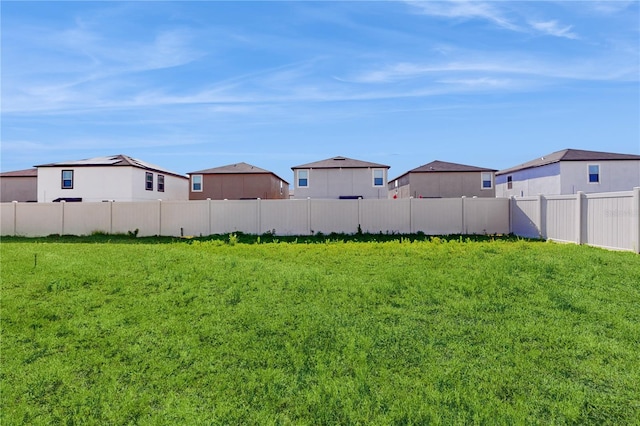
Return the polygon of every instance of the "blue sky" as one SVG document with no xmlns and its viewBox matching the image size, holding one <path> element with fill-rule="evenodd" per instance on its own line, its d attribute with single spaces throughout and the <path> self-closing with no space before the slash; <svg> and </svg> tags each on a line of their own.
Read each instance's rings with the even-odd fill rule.
<svg viewBox="0 0 640 426">
<path fill-rule="evenodd" d="M 636 1 L 528 1 L 226 2 L 206 1 L 186 2 L 57 2 L 1 1 L 2 75 L 1 170 L 25 169 L 38 164 L 122 153 L 182 173 L 243 161 L 270 170 L 292 183 L 291 167 L 339 155 L 390 165 L 390 179 L 434 159 L 497 169 L 506 168 L 561 149 L 570 148 L 640 154 L 640 3 Z"/>
</svg>

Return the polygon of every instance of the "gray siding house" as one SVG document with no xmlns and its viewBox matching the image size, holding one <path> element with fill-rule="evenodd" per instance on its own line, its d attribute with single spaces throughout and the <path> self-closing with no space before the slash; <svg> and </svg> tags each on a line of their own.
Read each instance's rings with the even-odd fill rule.
<svg viewBox="0 0 640 426">
<path fill-rule="evenodd" d="M 435 160 L 411 170 L 389 182 L 389 197 L 394 198 L 456 198 L 464 196 L 469 197 L 495 197 L 494 174 L 497 170 Z"/>
<path fill-rule="evenodd" d="M 37 202 L 37 168 L 29 169 L 0 173 L 0 202 L 10 202 L 14 201 L 23 202 Z"/>
<path fill-rule="evenodd" d="M 496 193 L 497 197 L 548 195 L 559 195 L 574 194 L 580 191 L 587 193 L 609 192 L 630 190 L 640 186 L 640 155 L 603 152 L 572 149 L 565 149 L 541 157 L 514 167 L 501 170 L 496 173 Z"/>
<path fill-rule="evenodd" d="M 388 171 L 390 166 L 338 156 L 324 160 L 292 167 L 294 174 L 294 198 L 299 199 L 313 198 L 328 199 L 354 199 L 358 198 L 369 199 L 384 199 L 388 197 L 387 183 Z"/>
</svg>

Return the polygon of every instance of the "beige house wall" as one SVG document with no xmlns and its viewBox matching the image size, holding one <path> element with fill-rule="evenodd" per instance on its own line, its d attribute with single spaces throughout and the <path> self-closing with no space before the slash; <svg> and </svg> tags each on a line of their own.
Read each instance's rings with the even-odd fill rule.
<svg viewBox="0 0 640 426">
<path fill-rule="evenodd" d="M 202 174 L 203 180 L 202 191 L 194 192 L 190 186 L 189 191 L 189 200 L 205 200 L 209 198 L 213 200 L 223 200 L 258 199 L 289 199 L 289 186 L 287 183 L 273 175 L 261 174 L 254 174 Z"/>
<path fill-rule="evenodd" d="M 430 172 L 426 173 L 411 173 L 399 180 L 397 188 L 393 180 L 390 185 L 390 196 L 393 197 L 397 189 L 397 197 L 400 198 L 455 198 L 464 196 L 468 197 L 491 198 L 495 198 L 495 179 L 492 171 L 492 187 L 489 189 L 482 188 L 482 176 L 481 172 Z"/>
<path fill-rule="evenodd" d="M 33 202 L 37 201 L 37 176 L 8 176 L 6 177 L 0 177 L 0 202 L 10 202 L 14 201 L 25 202 Z"/>
</svg>

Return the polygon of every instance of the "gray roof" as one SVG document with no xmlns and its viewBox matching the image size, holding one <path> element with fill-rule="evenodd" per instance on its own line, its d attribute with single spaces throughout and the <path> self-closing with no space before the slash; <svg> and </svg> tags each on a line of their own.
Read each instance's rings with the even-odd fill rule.
<svg viewBox="0 0 640 426">
<path fill-rule="evenodd" d="M 32 168 L 30 169 L 12 171 L 0 173 L 0 177 L 37 177 L 37 170 L 36 168 Z"/>
<path fill-rule="evenodd" d="M 510 173 L 521 170 L 543 166 L 563 161 L 594 161 L 617 160 L 640 160 L 640 155 L 628 154 L 622 154 L 606 152 L 593 151 L 570 149 L 564 149 L 516 166 L 498 171 L 495 175 L 500 175 Z"/>
<path fill-rule="evenodd" d="M 496 169 L 485 168 L 473 166 L 436 160 L 431 162 L 410 170 L 394 179 L 391 179 L 391 181 L 401 178 L 410 173 L 414 173 L 455 172 L 496 172 Z"/>
<path fill-rule="evenodd" d="M 335 157 L 315 162 L 292 167 L 293 170 L 298 169 L 310 169 L 314 168 L 318 169 L 322 168 L 326 169 L 339 168 L 390 168 L 390 166 L 381 164 L 363 161 L 340 156 Z"/>
<path fill-rule="evenodd" d="M 34 167 L 111 167 L 126 166 L 139 168 L 173 175 L 178 177 L 187 178 L 183 175 L 163 168 L 159 166 L 136 159 L 125 155 L 119 154 L 120 155 L 105 156 L 79 160 L 37 165 Z"/>
<path fill-rule="evenodd" d="M 190 175 L 197 174 L 271 174 L 278 178 L 286 183 L 289 183 L 272 172 L 252 165 L 244 162 L 237 163 L 208 169 L 191 172 L 187 173 Z"/>
</svg>

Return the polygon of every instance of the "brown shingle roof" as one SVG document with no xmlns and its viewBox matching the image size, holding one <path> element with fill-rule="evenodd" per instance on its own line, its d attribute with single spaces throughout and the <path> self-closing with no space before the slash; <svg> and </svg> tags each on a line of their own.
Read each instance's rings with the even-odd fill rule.
<svg viewBox="0 0 640 426">
<path fill-rule="evenodd" d="M 197 174 L 271 174 L 288 184 L 288 182 L 278 176 L 274 173 L 265 169 L 260 168 L 244 162 L 237 163 L 203 170 L 191 172 L 187 173 L 190 175 Z"/>
<path fill-rule="evenodd" d="M 37 177 L 37 170 L 36 168 L 32 168 L 30 169 L 12 171 L 0 173 L 0 177 Z"/>
<path fill-rule="evenodd" d="M 564 149 L 516 166 L 498 171 L 495 175 L 500 175 L 510 173 L 521 170 L 538 167 L 563 161 L 594 161 L 617 160 L 640 160 L 640 155 L 628 154 L 622 154 L 606 152 L 593 151 L 570 149 Z"/>
<path fill-rule="evenodd" d="M 298 169 L 317 168 L 315 169 L 322 168 L 326 169 L 337 168 L 390 168 L 390 166 L 376 163 L 368 162 L 339 156 L 315 162 L 292 167 L 293 170 Z"/>
<path fill-rule="evenodd" d="M 493 169 L 485 168 L 454 163 L 436 160 L 431 162 L 410 170 L 394 179 L 391 179 L 391 181 L 401 178 L 410 173 L 456 172 L 494 172 L 497 170 Z"/>
</svg>

